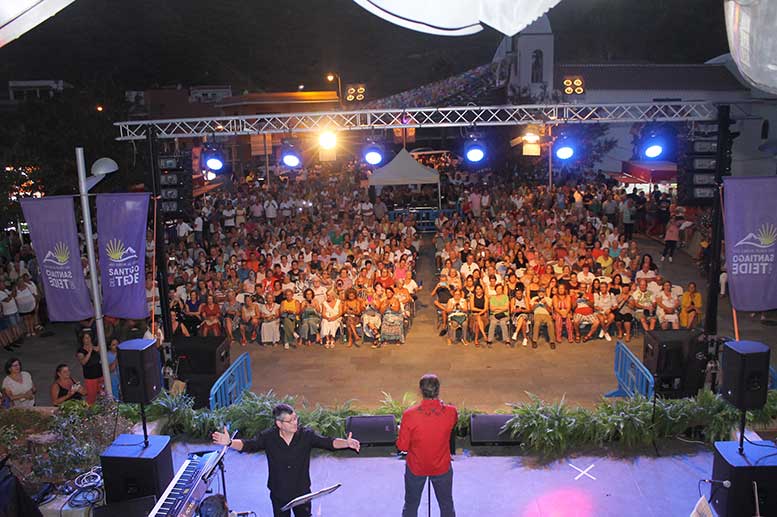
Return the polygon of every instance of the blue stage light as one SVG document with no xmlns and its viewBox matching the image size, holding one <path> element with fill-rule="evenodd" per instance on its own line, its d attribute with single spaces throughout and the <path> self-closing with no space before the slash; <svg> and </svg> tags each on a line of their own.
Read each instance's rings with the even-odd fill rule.
<svg viewBox="0 0 777 517">
<path fill-rule="evenodd" d="M 291 168 L 295 168 L 299 166 L 301 162 L 300 158 L 294 152 L 290 152 L 282 155 L 282 163 L 286 166 Z"/>
<path fill-rule="evenodd" d="M 368 142 L 368 144 L 364 147 L 363 152 L 363 157 L 366 162 L 371 165 L 378 165 L 383 162 L 384 158 L 384 152 L 383 147 L 373 142 Z"/>
<path fill-rule="evenodd" d="M 575 153 L 574 149 L 571 145 L 567 144 L 562 144 L 557 147 L 555 153 L 557 158 L 561 160 L 567 160 L 573 157 Z"/>
<path fill-rule="evenodd" d="M 646 148 L 645 146 L 644 155 L 646 158 L 653 159 L 657 158 L 662 155 L 664 149 L 662 145 L 654 142 L 655 143 L 649 143 Z"/>
<path fill-rule="evenodd" d="M 479 163 L 485 158 L 486 154 L 486 150 L 484 145 L 476 139 L 473 139 L 465 145 L 465 158 L 471 163 Z"/>
<path fill-rule="evenodd" d="M 224 160 L 221 151 L 214 147 L 209 146 L 204 149 L 202 153 L 202 159 L 201 163 L 204 163 L 206 168 L 212 171 L 217 172 L 222 170 L 224 166 Z"/>
</svg>

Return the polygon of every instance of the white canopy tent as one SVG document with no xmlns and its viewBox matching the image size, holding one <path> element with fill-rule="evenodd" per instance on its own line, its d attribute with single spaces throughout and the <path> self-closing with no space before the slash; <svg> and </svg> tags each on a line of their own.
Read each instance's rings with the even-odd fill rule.
<svg viewBox="0 0 777 517">
<path fill-rule="evenodd" d="M 410 185 L 417 184 L 437 184 L 438 196 L 438 208 L 440 208 L 440 184 L 439 173 L 434 169 L 422 165 L 416 161 L 406 149 L 402 149 L 389 163 L 375 171 L 369 179 L 369 186 L 376 186 Z"/>
<path fill-rule="evenodd" d="M 0 5 L 0 48 L 9 43 L 35 27 L 72 3 L 75 0 L 1 0 Z"/>
</svg>

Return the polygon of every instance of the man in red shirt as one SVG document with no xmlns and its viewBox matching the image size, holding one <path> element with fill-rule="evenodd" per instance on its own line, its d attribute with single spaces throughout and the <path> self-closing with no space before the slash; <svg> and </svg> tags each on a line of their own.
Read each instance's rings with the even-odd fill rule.
<svg viewBox="0 0 777 517">
<path fill-rule="evenodd" d="M 452 431 L 457 422 L 457 411 L 454 406 L 448 405 L 439 400 L 440 381 L 435 374 L 426 374 L 420 379 L 419 386 L 423 398 L 422 402 L 409 408 L 403 413 L 397 445 L 398 450 L 407 452 L 405 476 L 405 499 L 402 517 L 416 517 L 425 481 L 430 478 L 440 510 L 440 517 L 455 517 L 455 512 L 452 495 L 452 487 L 453 473 L 450 455 L 450 439 Z"/>
</svg>

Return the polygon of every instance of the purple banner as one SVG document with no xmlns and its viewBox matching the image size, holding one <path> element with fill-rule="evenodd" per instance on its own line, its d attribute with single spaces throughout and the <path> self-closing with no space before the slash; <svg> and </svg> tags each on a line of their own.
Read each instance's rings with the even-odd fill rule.
<svg viewBox="0 0 777 517">
<path fill-rule="evenodd" d="M 726 177 L 724 181 L 724 192 L 726 265 L 731 301 L 734 308 L 740 311 L 763 311 L 777 308 L 777 270 L 775 270 L 775 259 L 777 255 L 777 210 L 774 205 L 777 198 L 777 177 Z"/>
<path fill-rule="evenodd" d="M 87 319 L 95 315 L 84 277 L 74 211 L 73 198 L 69 196 L 57 196 L 38 199 L 21 199 L 21 206 L 29 228 L 33 247 L 37 257 L 48 309 L 49 317 L 52 321 L 77 321 Z"/>
<path fill-rule="evenodd" d="M 99 256 L 102 284 L 103 311 L 105 315 L 121 318 L 141 319 L 149 316 L 145 291 L 145 249 L 149 194 L 145 193 L 131 193 L 127 194 L 101 194 L 96 196 Z"/>
</svg>

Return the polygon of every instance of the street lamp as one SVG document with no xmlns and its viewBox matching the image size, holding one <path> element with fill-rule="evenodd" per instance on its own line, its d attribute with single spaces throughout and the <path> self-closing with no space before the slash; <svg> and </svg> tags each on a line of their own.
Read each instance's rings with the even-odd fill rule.
<svg viewBox="0 0 777 517">
<path fill-rule="evenodd" d="M 80 197 L 90 275 L 90 279 L 98 344 L 100 350 L 102 371 L 105 390 L 109 397 L 113 397 L 112 388 L 110 380 L 110 369 L 107 357 L 107 350 L 101 303 L 102 304 L 98 281 L 98 275 L 96 263 L 90 210 L 88 198 L 88 192 L 107 175 L 118 170 L 118 164 L 110 158 L 100 158 L 91 166 L 91 176 L 87 178 L 84 157 L 83 147 L 76 147 L 76 155 Z"/>
<path fill-rule="evenodd" d="M 327 81 L 331 83 L 337 78 L 338 96 L 338 100 L 341 108 L 343 107 L 342 90 L 341 79 L 338 73 L 331 72 L 326 75 Z"/>
</svg>

